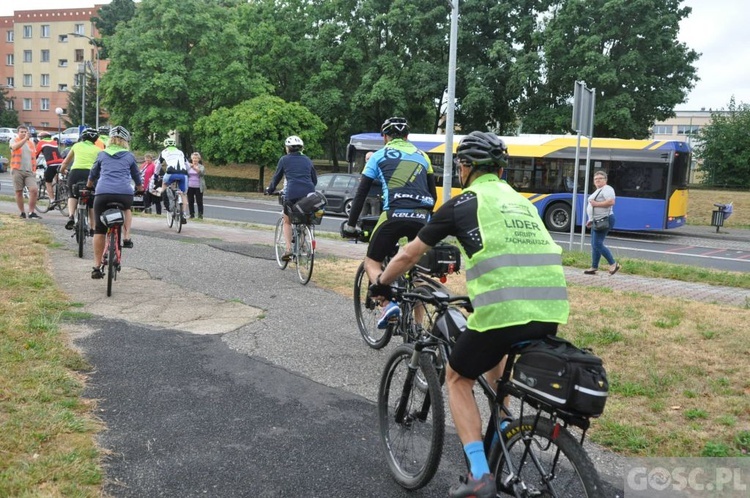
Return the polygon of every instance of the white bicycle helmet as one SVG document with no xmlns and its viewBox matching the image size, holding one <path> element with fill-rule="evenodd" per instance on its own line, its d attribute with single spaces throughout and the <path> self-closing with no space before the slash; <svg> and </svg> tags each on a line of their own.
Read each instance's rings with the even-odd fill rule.
<svg viewBox="0 0 750 498">
<path fill-rule="evenodd" d="M 304 147 L 304 144 L 301 138 L 297 136 L 293 135 L 288 137 L 287 137 L 284 144 L 287 147 L 296 147 L 300 148 Z"/>
<path fill-rule="evenodd" d="M 166 138 L 163 143 L 164 147 L 176 147 L 176 140 L 173 138 Z"/>
</svg>

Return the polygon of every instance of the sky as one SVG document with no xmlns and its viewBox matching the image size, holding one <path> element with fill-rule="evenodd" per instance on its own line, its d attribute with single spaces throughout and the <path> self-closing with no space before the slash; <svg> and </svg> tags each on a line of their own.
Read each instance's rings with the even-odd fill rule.
<svg viewBox="0 0 750 498">
<path fill-rule="evenodd" d="M 750 0 L 685 0 L 683 5 L 690 6 L 693 10 L 690 16 L 682 21 L 678 38 L 689 47 L 702 55 L 696 64 L 699 80 L 685 102 L 676 106 L 676 110 L 725 109 L 733 95 L 736 102 L 750 104 L 750 27 L 747 22 L 750 18 Z M 24 0 L 20 2 L 2 0 L 0 7 L 0 16 L 11 16 L 14 10 L 31 10 L 61 8 L 91 7 L 96 4 L 108 4 L 111 0 Z"/>
</svg>

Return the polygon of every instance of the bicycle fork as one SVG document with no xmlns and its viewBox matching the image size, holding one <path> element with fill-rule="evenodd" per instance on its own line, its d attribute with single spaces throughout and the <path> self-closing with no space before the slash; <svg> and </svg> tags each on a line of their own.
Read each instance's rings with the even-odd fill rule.
<svg viewBox="0 0 750 498">
<path fill-rule="evenodd" d="M 420 367 L 420 360 L 422 351 L 427 344 L 417 342 L 414 347 L 408 366 L 408 371 L 404 383 L 401 396 L 395 414 L 395 419 L 398 424 L 410 425 L 413 420 L 425 421 L 429 412 L 431 402 L 429 392 L 426 393 L 420 410 L 415 413 L 407 415 L 407 411 L 410 395 L 414 385 L 414 379 L 417 374 Z"/>
</svg>

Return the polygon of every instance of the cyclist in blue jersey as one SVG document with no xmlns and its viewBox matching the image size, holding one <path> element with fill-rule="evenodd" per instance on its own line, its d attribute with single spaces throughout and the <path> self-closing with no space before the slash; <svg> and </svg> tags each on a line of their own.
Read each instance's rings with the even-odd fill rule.
<svg viewBox="0 0 750 498">
<path fill-rule="evenodd" d="M 317 174 L 311 159 L 302 153 L 304 143 L 300 137 L 293 135 L 285 139 L 286 155 L 282 156 L 277 165 L 276 171 L 270 183 L 265 192 L 267 196 L 273 192 L 283 176 L 285 180 L 284 193 L 283 220 L 283 229 L 285 240 L 285 253 L 282 257 L 283 261 L 288 261 L 292 258 L 291 235 L 291 225 L 289 215 L 291 209 L 294 204 L 314 191 L 317 180 Z"/>
<path fill-rule="evenodd" d="M 380 181 L 382 188 L 383 210 L 371 236 L 365 261 L 365 270 L 372 283 L 381 272 L 382 264 L 386 257 L 395 254 L 398 242 L 403 236 L 412 241 L 423 226 L 428 222 L 437 197 L 434 173 L 428 156 L 408 140 L 409 127 L 406 118 L 391 117 L 382 124 L 381 131 L 385 144 L 383 148 L 375 152 L 365 165 L 347 223 L 342 230 L 350 235 L 356 232 L 355 225 L 374 181 Z M 386 328 L 389 320 L 399 316 L 400 310 L 397 304 L 391 301 L 383 301 L 383 314 L 378 322 L 378 328 Z"/>
</svg>

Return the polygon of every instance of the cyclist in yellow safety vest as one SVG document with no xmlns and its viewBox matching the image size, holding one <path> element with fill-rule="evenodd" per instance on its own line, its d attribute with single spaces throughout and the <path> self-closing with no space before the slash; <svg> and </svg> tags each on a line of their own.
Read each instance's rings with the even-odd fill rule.
<svg viewBox="0 0 750 498">
<path fill-rule="evenodd" d="M 450 497 L 496 497 L 495 480 L 489 470 L 481 435 L 481 418 L 472 390 L 477 378 L 486 372 L 489 380 L 500 377 L 503 359 L 514 343 L 556 335 L 558 325 L 568 322 L 569 304 L 561 257 L 562 250 L 550 236 L 535 207 L 502 179 L 503 169 L 508 163 L 507 148 L 501 139 L 492 133 L 474 131 L 466 136 L 457 147 L 457 168 L 464 191 L 443 205 L 412 241 L 404 247 L 377 278 L 370 292 L 375 296 L 389 297 L 391 283 L 415 264 L 425 252 L 447 236 L 454 236 L 458 240 L 466 266 L 467 290 L 475 312 L 468 318 L 468 329 L 460 335 L 450 356 L 446 379 L 450 409 L 470 467 L 470 474 L 449 490 Z"/>
</svg>

